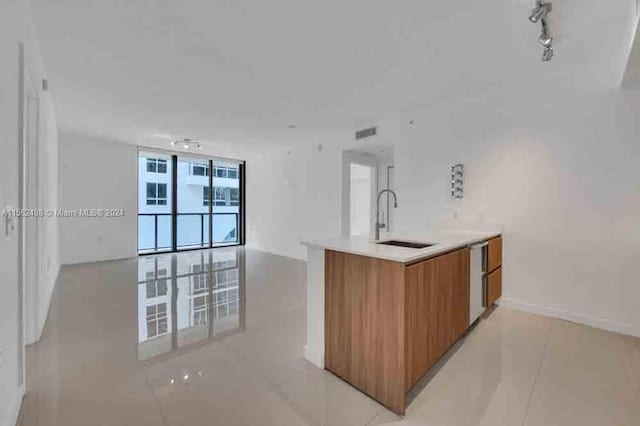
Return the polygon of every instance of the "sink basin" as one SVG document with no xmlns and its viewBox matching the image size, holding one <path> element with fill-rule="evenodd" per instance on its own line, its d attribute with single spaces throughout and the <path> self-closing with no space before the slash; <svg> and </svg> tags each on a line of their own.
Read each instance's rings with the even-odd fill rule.
<svg viewBox="0 0 640 426">
<path fill-rule="evenodd" d="M 436 244 L 425 243 L 421 243 L 406 241 L 394 240 L 390 240 L 386 241 L 379 242 L 376 244 L 409 248 L 420 249 L 430 247 Z"/>
</svg>

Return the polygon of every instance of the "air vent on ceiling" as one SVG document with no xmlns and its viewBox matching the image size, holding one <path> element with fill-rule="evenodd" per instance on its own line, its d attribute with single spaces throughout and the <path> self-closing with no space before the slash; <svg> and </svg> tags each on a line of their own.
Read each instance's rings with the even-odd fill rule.
<svg viewBox="0 0 640 426">
<path fill-rule="evenodd" d="M 377 127 L 373 127 L 369 128 L 358 131 L 356 131 L 356 140 L 357 140 L 369 137 L 374 136 L 377 134 Z"/>
</svg>

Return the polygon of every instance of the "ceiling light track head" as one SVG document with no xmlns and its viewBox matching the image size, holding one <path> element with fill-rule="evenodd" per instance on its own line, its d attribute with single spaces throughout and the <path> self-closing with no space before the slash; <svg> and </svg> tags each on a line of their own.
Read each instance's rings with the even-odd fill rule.
<svg viewBox="0 0 640 426">
<path fill-rule="evenodd" d="M 544 0 L 536 0 L 536 5 L 529 15 L 530 22 L 535 23 L 541 23 L 541 34 L 538 39 L 538 43 L 544 48 L 542 59 L 543 62 L 547 62 L 552 60 L 554 54 L 553 47 L 553 38 L 550 34 L 549 25 L 547 18 L 553 9 L 552 3 Z"/>
<path fill-rule="evenodd" d="M 532 10 L 530 14 L 529 19 L 532 23 L 537 23 L 541 20 L 546 18 L 548 14 L 552 11 L 553 7 L 551 2 L 545 2 L 542 0 L 537 0 L 536 7 Z"/>
</svg>

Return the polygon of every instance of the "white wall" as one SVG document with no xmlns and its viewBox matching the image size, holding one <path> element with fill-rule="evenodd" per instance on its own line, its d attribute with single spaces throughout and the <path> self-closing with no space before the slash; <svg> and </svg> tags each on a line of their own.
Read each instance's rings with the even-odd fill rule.
<svg viewBox="0 0 640 426">
<path fill-rule="evenodd" d="M 339 235 L 341 224 L 341 144 L 328 140 L 323 143 L 321 150 L 315 141 L 306 140 L 294 146 L 262 147 L 258 146 L 246 155 L 247 163 L 247 245 L 254 248 L 300 259 L 306 259 L 306 248 L 300 244 L 301 239 L 334 235 Z"/>
<path fill-rule="evenodd" d="M 40 203 L 43 208 L 56 208 L 58 196 L 57 179 L 57 132 L 51 93 L 42 91 L 39 83 L 45 75 L 39 44 L 31 18 L 28 2 L 24 0 L 5 0 L 0 3 L 0 208 L 10 205 L 18 207 L 18 156 L 19 136 L 18 132 L 19 78 L 18 43 L 23 43 L 25 48 L 25 65 L 35 83 L 40 101 L 39 145 L 40 185 Z M 0 268 L 2 272 L 0 310 L 0 426 L 13 425 L 19 408 L 23 390 L 18 388 L 18 358 L 17 335 L 18 331 L 17 294 L 17 262 L 18 239 L 17 232 L 4 239 L 4 220 L 2 220 L 2 235 L 0 239 Z M 35 288 L 26 289 L 26 343 L 38 338 L 47 315 L 50 298 L 59 268 L 57 230 L 56 219 L 46 219 L 41 222 L 40 279 Z"/>
<path fill-rule="evenodd" d="M 60 136 L 60 208 L 64 210 L 91 209 L 124 209 L 124 217 L 104 217 L 98 218 L 76 217 L 64 217 L 59 219 L 61 260 L 63 264 L 68 264 L 137 257 L 137 148 L 131 145 L 66 131 L 61 131 Z"/>
<path fill-rule="evenodd" d="M 640 90 L 564 91 L 560 88 L 546 91 L 535 87 L 530 89 L 516 88 L 449 102 L 412 114 L 415 124 L 409 125 L 409 119 L 385 120 L 380 123 L 382 142 L 395 144 L 395 173 L 399 202 L 396 218 L 396 230 L 400 232 L 441 226 L 467 227 L 501 224 L 505 238 L 503 303 L 630 334 L 640 334 L 640 288 L 637 284 L 640 273 L 640 145 L 640 119 Z M 304 250 L 299 244 L 300 237 L 337 236 L 340 232 L 340 149 L 355 146 L 349 134 L 337 135 L 324 143 L 325 148 L 321 153 L 314 149 L 316 142 L 293 148 L 289 155 L 283 149 L 248 171 L 261 183 L 260 194 L 249 196 L 250 204 L 257 202 L 272 207 L 261 209 L 259 216 L 250 208 L 249 242 L 268 251 L 304 258 Z M 450 200 L 450 166 L 459 162 L 464 163 L 466 172 L 465 198 L 457 203 Z"/>
<path fill-rule="evenodd" d="M 586 93 L 514 90 L 474 102 L 464 101 L 433 109 L 402 130 L 401 144 L 396 148 L 396 169 L 397 185 L 401 199 L 397 222 L 404 230 L 432 225 L 434 217 L 443 222 L 452 221 L 456 211 L 461 222 L 501 223 L 504 231 L 504 303 L 632 334 L 640 334 L 640 289 L 638 283 L 640 252 L 640 152 L 638 119 L 640 93 L 611 90 Z M 449 201 L 449 167 L 456 162 L 465 163 L 466 177 L 465 198 L 458 204 Z"/>
</svg>

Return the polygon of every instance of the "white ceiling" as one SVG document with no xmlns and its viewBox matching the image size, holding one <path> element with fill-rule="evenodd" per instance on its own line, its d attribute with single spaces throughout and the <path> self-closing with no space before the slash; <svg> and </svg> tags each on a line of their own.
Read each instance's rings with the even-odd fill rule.
<svg viewBox="0 0 640 426">
<path fill-rule="evenodd" d="M 393 0 L 31 0 L 61 128 L 69 128 L 138 143 L 166 136 L 228 141 L 289 140 L 312 134 L 362 126 L 434 103 L 462 97 L 473 97 L 496 88 L 521 86 L 594 88 L 618 86 L 626 60 L 631 29 L 630 11 L 635 9 L 635 0 L 555 0 L 551 29 L 556 39 L 556 56 L 551 63 L 540 63 L 541 48 L 536 41 L 540 29 L 526 20 L 534 0 L 459 0 L 455 1 Z"/>
</svg>

